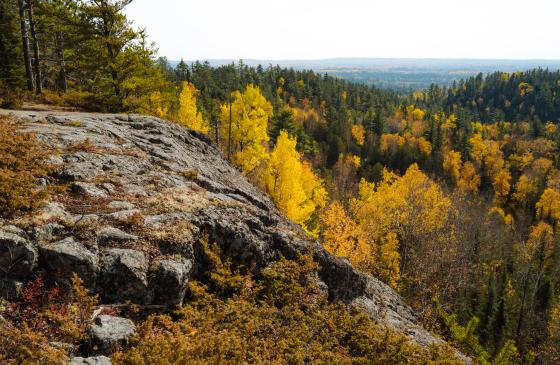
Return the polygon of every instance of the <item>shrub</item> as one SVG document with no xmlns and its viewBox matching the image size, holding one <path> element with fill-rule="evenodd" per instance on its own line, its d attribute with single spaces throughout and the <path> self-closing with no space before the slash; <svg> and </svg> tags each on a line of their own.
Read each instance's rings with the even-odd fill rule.
<svg viewBox="0 0 560 365">
<path fill-rule="evenodd" d="M 259 275 L 239 274 L 242 270 L 232 269 L 232 264 L 221 260 L 216 245 L 202 248 L 214 272 L 206 276 L 208 284 L 193 281 L 190 285 L 191 301 L 175 313 L 175 320 L 170 315 L 153 315 L 141 324 L 129 350 L 117 354 L 113 360 L 117 364 L 168 364 L 172 363 L 209 364 L 265 363 L 276 364 L 334 363 L 349 364 L 461 364 L 450 348 L 439 346 L 423 348 L 411 342 L 407 337 L 375 323 L 369 316 L 354 308 L 348 308 L 343 304 L 329 304 L 325 295 L 318 288 L 316 277 L 316 265 L 308 254 L 295 261 L 281 259 Z M 225 286 L 232 284 L 228 291 Z"/>
<path fill-rule="evenodd" d="M 66 350 L 53 346 L 54 342 L 78 345 L 86 338 L 87 329 L 91 324 L 91 316 L 97 303 L 97 297 L 91 297 L 79 278 L 75 273 L 72 279 L 73 288 L 72 293 L 64 293 L 57 287 L 48 288 L 40 277 L 27 285 L 22 292 L 20 301 L 9 304 L 2 314 L 6 318 L 0 329 L 0 364 L 62 364 Z M 72 294 L 71 299 L 67 294 Z"/>
<path fill-rule="evenodd" d="M 65 353 L 62 349 L 57 349 L 49 345 L 49 340 L 45 335 L 32 329 L 26 324 L 19 326 L 15 326 L 10 324 L 0 327 L 0 364 L 60 364 L 60 359 L 64 358 Z"/>
<path fill-rule="evenodd" d="M 0 108 L 11 109 L 16 109 L 21 108 L 22 104 L 23 104 L 22 99 L 23 101 L 23 94 L 24 93 L 11 91 L 7 92 L 2 92 L 0 89 Z"/>
<path fill-rule="evenodd" d="M 17 213 L 32 210 L 41 204 L 46 197 L 46 190 L 38 187 L 35 181 L 46 176 L 49 171 L 46 161 L 47 153 L 45 147 L 36 138 L 33 133 L 22 132 L 18 124 L 9 117 L 0 116 L 0 208 L 0 216 L 10 217 Z"/>
</svg>

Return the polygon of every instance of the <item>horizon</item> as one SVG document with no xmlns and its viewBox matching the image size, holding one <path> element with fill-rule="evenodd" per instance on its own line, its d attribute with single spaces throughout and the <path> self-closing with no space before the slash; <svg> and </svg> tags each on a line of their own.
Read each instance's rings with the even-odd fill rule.
<svg viewBox="0 0 560 365">
<path fill-rule="evenodd" d="M 538 61 L 555 62 L 560 62 L 560 58 L 480 58 L 458 57 L 385 57 L 337 56 L 339 57 L 317 58 L 281 58 L 277 59 L 273 58 L 238 58 L 240 59 L 223 57 L 213 58 L 205 58 L 187 59 L 183 58 L 184 61 L 240 61 L 238 60 L 247 61 L 317 61 L 340 60 L 432 60 L 455 61 L 453 60 L 462 61 L 516 61 L 523 62 L 521 61 L 534 62 Z M 172 61 L 180 61 L 180 59 L 173 59 L 164 55 L 160 55 L 161 57 L 165 57 Z"/>
</svg>

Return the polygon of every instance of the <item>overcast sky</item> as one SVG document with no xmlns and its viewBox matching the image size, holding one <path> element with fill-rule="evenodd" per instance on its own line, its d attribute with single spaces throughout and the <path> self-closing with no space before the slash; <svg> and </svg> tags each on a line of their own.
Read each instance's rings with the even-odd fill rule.
<svg viewBox="0 0 560 365">
<path fill-rule="evenodd" d="M 275 0 L 135 0 L 126 11 L 136 26 L 145 27 L 151 39 L 158 44 L 160 55 L 176 60 L 182 57 L 186 59 L 319 59 L 341 57 L 461 58 L 560 59 L 560 0 Z"/>
</svg>

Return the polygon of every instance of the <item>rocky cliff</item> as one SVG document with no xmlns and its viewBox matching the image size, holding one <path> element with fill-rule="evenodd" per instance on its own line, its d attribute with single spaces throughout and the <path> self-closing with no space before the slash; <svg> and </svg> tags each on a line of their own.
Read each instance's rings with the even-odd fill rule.
<svg viewBox="0 0 560 365">
<path fill-rule="evenodd" d="M 99 293 L 103 303 L 121 303 L 128 300 L 136 303 L 167 306 L 182 303 L 189 277 L 202 269 L 191 246 L 203 232 L 211 237 L 229 257 L 261 268 L 282 255 L 289 258 L 311 247 L 320 266 L 319 276 L 330 299 L 360 306 L 376 320 L 407 334 L 416 342 L 423 345 L 441 341 L 419 325 L 412 310 L 396 292 L 378 280 L 356 270 L 344 259 L 333 257 L 297 226 L 291 223 L 278 212 L 271 200 L 221 157 L 220 152 L 202 135 L 157 118 L 132 115 L 91 114 L 87 113 L 15 111 L 11 113 L 24 121 L 24 129 L 33 132 L 54 151 L 51 162 L 55 167 L 55 173 L 41 184 L 63 185 L 34 217 L 28 229 L 17 228 L 9 222 L 0 222 L 0 262 L 3 296 L 15 295 L 27 278 L 38 272 L 64 279 L 75 271 L 84 279 L 87 286 Z"/>
</svg>

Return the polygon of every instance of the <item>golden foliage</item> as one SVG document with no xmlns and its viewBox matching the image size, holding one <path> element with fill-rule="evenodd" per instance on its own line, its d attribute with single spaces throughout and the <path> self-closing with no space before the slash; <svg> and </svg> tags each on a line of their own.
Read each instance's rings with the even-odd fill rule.
<svg viewBox="0 0 560 365">
<path fill-rule="evenodd" d="M 382 134 L 380 141 L 380 151 L 383 153 L 388 153 L 393 154 L 397 152 L 399 148 L 403 146 L 406 140 L 401 136 L 397 134 Z"/>
<path fill-rule="evenodd" d="M 428 156 L 431 154 L 432 150 L 432 146 L 430 142 L 424 138 L 420 137 L 416 139 L 417 145 L 417 147 L 421 154 Z"/>
<path fill-rule="evenodd" d="M 396 288 L 400 278 L 400 265 L 399 242 L 396 232 L 390 232 L 381 237 L 377 245 L 378 267 L 376 271 L 380 278 L 384 279 L 389 286 Z"/>
<path fill-rule="evenodd" d="M 475 166 L 469 160 L 463 164 L 460 174 L 460 178 L 457 184 L 458 188 L 465 192 L 476 193 L 478 190 L 481 182 L 480 177 L 476 170 Z"/>
<path fill-rule="evenodd" d="M 519 171 L 522 171 L 529 167 L 533 161 L 533 154 L 530 152 L 525 151 L 527 152 L 525 152 L 521 154 L 513 154 L 508 157 L 510 163 L 513 168 Z"/>
<path fill-rule="evenodd" d="M 203 118 L 202 114 L 198 111 L 196 98 L 198 94 L 198 91 L 193 84 L 186 81 L 184 81 L 182 85 L 182 90 L 179 96 L 179 108 L 177 112 L 176 119 L 177 123 L 205 134 L 209 132 L 209 123 Z"/>
<path fill-rule="evenodd" d="M 18 326 L 10 324 L 0 326 L 0 363 L 9 365 L 24 364 L 60 364 L 61 359 L 65 357 L 65 351 L 61 349 L 56 349 L 50 345 L 48 337 L 39 332 L 34 330 L 25 323 Z"/>
<path fill-rule="evenodd" d="M 511 177 L 510 173 L 505 168 L 495 175 L 492 185 L 495 193 L 495 198 L 501 201 L 505 200 L 505 199 L 509 193 L 510 189 L 510 185 Z"/>
<path fill-rule="evenodd" d="M 551 219 L 557 223 L 560 218 L 560 193 L 557 191 L 550 188 L 546 188 L 540 198 L 536 205 L 536 212 L 537 218 L 542 219 Z"/>
<path fill-rule="evenodd" d="M 556 133 L 557 129 L 557 125 L 551 122 L 547 122 L 545 125 L 545 129 L 546 133 L 549 137 L 551 137 Z"/>
<path fill-rule="evenodd" d="M 356 124 L 352 126 L 352 131 L 351 129 L 352 136 L 357 144 L 361 146 L 363 146 L 365 142 L 365 129 L 363 125 L 359 124 Z"/>
<path fill-rule="evenodd" d="M 432 146 L 430 142 L 423 137 L 416 137 L 408 131 L 402 135 L 396 134 L 383 134 L 380 139 L 379 146 L 380 152 L 385 155 L 394 155 L 401 149 L 405 148 L 405 147 L 417 152 L 425 156 L 429 156 L 432 151 Z"/>
<path fill-rule="evenodd" d="M 263 175 L 266 190 L 271 196 L 279 209 L 289 218 L 305 228 L 309 228 L 306 224 L 316 209 L 325 206 L 327 198 L 327 193 L 323 186 L 323 181 L 313 173 L 310 164 L 301 162 L 301 157 L 296 148 L 297 142 L 295 138 L 291 138 L 286 131 L 282 130 L 265 168 Z"/>
<path fill-rule="evenodd" d="M 497 141 L 488 140 L 484 140 L 481 134 L 477 132 L 469 141 L 471 148 L 471 155 L 473 159 L 478 165 L 479 167 L 484 169 L 488 176 L 494 181 L 497 175 L 502 172 L 505 164 L 503 157 L 503 154 Z"/>
<path fill-rule="evenodd" d="M 348 258 L 352 263 L 358 267 L 369 271 L 373 271 L 375 259 L 374 254 L 374 247 L 367 241 L 367 237 L 361 227 L 348 216 L 344 208 L 340 202 L 334 201 L 321 216 L 322 230 L 321 238 L 324 246 L 328 251 L 334 255 Z"/>
<path fill-rule="evenodd" d="M 230 135 L 230 114 L 231 116 L 231 138 L 232 144 L 233 162 L 242 169 L 243 173 L 248 173 L 255 169 L 268 155 L 266 144 L 269 139 L 267 131 L 269 118 L 272 117 L 272 106 L 261 93 L 259 87 L 249 84 L 243 93 L 236 91 L 232 93 L 233 101 L 231 105 L 227 104 L 222 105 L 220 111 L 220 118 L 222 129 L 223 141 L 222 146 L 227 152 Z"/>
<path fill-rule="evenodd" d="M 456 184 L 459 180 L 461 176 L 460 171 L 462 163 L 461 160 L 461 153 L 452 150 L 448 150 L 444 155 L 443 160 L 443 169 L 445 174 Z"/>
<path fill-rule="evenodd" d="M 538 186 L 536 181 L 530 176 L 523 174 L 518 180 L 515 186 L 515 192 L 513 195 L 513 199 L 517 201 L 522 207 L 527 207 L 529 203 L 538 193 Z"/>
<path fill-rule="evenodd" d="M 450 200 L 440 191 L 439 187 L 420 171 L 417 165 L 412 164 L 403 176 L 399 177 L 385 170 L 383 181 L 371 191 L 372 185 L 365 182 L 360 183 L 360 196 L 352 202 L 353 209 L 361 221 L 368 223 L 371 232 L 376 235 L 381 235 L 391 231 L 398 231 L 408 227 L 415 230 L 424 231 L 441 228 L 443 220 L 447 215 L 451 205 Z M 418 217 L 422 217 L 422 224 L 418 224 Z"/>
<path fill-rule="evenodd" d="M 427 237 L 444 228 L 451 210 L 451 200 L 444 195 L 436 184 L 420 171 L 417 165 L 412 165 L 402 177 L 396 175 L 385 170 L 383 179 L 377 186 L 364 180 L 360 182 L 358 197 L 351 200 L 351 210 L 358 224 L 365 233 L 369 243 L 375 253 L 376 263 L 372 272 L 395 287 L 399 281 L 401 260 L 400 253 L 403 249 L 409 252 L 413 247 L 403 247 L 403 243 L 409 246 L 411 237 Z"/>
</svg>

